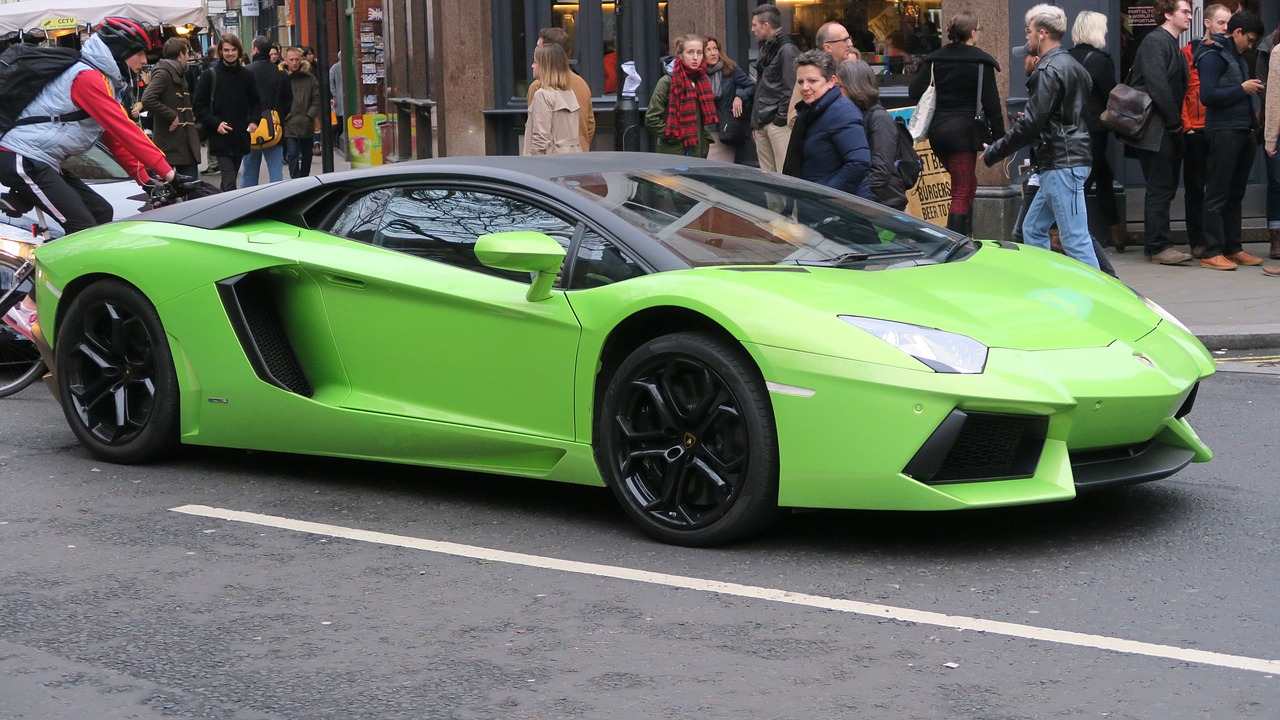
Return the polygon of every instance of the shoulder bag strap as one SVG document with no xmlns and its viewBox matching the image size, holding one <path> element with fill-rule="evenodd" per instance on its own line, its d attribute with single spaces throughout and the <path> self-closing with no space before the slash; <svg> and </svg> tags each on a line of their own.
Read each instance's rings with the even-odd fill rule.
<svg viewBox="0 0 1280 720">
<path fill-rule="evenodd" d="M 975 118 L 985 119 L 982 109 L 982 102 L 984 78 L 985 74 L 985 69 L 983 63 L 978 63 L 978 73 L 977 96 L 975 112 Z"/>
</svg>

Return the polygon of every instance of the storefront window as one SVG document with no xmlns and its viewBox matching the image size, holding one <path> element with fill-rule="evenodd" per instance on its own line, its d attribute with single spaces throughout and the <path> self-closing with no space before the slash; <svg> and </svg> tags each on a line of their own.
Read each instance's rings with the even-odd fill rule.
<svg viewBox="0 0 1280 720">
<path fill-rule="evenodd" d="M 838 22 L 848 30 L 861 57 L 880 75 L 881 86 L 904 86 L 910 83 L 923 57 L 941 46 L 941 29 L 943 25 L 941 0 L 780 0 L 776 4 L 783 16 L 783 24 L 801 50 L 812 49 L 818 29 L 827 22 Z"/>
</svg>

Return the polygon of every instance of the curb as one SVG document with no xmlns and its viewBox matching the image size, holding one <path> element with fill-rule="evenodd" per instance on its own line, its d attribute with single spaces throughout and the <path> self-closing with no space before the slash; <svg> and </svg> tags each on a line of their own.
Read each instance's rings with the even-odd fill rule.
<svg viewBox="0 0 1280 720">
<path fill-rule="evenodd" d="M 1249 350 L 1280 347 L 1280 324 L 1229 326 L 1217 326 L 1209 328 L 1191 328 L 1196 336 L 1207 349 Z"/>
</svg>

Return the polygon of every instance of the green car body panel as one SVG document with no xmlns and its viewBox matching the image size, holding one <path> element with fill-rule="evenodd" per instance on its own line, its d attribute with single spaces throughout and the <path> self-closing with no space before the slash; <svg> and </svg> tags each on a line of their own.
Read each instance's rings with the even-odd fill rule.
<svg viewBox="0 0 1280 720">
<path fill-rule="evenodd" d="M 40 249 L 37 296 L 44 335 L 53 343 L 62 307 L 94 278 L 115 276 L 135 286 L 155 305 L 169 338 L 181 391 L 181 437 L 186 443 L 401 462 L 603 485 L 591 444 L 602 359 L 610 343 L 624 341 L 629 322 L 649 314 L 700 316 L 700 327 L 716 326 L 746 349 L 769 385 L 779 444 L 779 505 L 797 507 L 946 510 L 1067 500 L 1075 496 L 1069 453 L 1151 440 L 1194 451 L 1195 462 L 1213 456 L 1178 412 L 1197 382 L 1213 373 L 1212 358 L 1191 333 L 1157 315 L 1125 285 L 1072 261 L 1027 247 L 1017 252 L 985 242 L 965 261 L 875 272 L 835 268 L 723 266 L 655 273 L 614 284 L 529 299 L 531 286 L 272 221 L 260 219 L 221 232 L 150 222 L 121 223 L 76 234 Z M 1047 417 L 1044 450 L 1031 477 L 930 485 L 902 472 L 932 433 L 955 410 Z M 309 398 L 263 382 L 254 372 L 219 296 L 218 283 L 247 273 L 267 278 L 314 392 Z M 941 373 L 840 318 L 844 315 L 885 319 L 966 335 L 989 347 L 984 370 L 975 374 Z M 496 244 L 491 263 L 504 254 Z"/>
</svg>

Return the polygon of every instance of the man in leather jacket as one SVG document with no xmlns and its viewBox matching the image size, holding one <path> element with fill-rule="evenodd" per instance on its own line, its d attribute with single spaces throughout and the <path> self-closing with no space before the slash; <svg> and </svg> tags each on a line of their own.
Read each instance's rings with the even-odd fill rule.
<svg viewBox="0 0 1280 720">
<path fill-rule="evenodd" d="M 1023 227 L 1024 239 L 1028 244 L 1045 249 L 1050 249 L 1049 229 L 1056 220 L 1064 249 L 1069 256 L 1095 268 L 1099 267 L 1088 225 L 1084 196 L 1084 184 L 1090 172 L 1092 156 L 1089 134 L 1083 118 L 1085 98 L 1090 82 L 1087 71 L 1061 47 L 1061 40 L 1066 31 L 1066 16 L 1059 7 L 1041 4 L 1030 9 L 1026 16 L 1026 36 L 1031 52 L 1040 58 L 1036 69 L 1027 80 L 1028 98 L 1024 112 L 1013 124 L 1009 132 L 986 148 L 983 154 L 984 164 L 990 166 L 1028 145 L 1033 145 L 1040 187 L 1027 212 Z"/>
<path fill-rule="evenodd" d="M 796 76 L 795 59 L 800 52 L 781 26 L 780 12 L 773 4 L 761 4 L 752 11 L 751 28 L 754 36 L 760 44 L 760 53 L 756 63 L 757 87 L 752 116 L 752 126 L 755 131 L 757 153 L 761 169 L 766 171 L 781 172 L 785 159 L 791 132 L 788 122 L 788 105 L 793 92 Z"/>
</svg>

